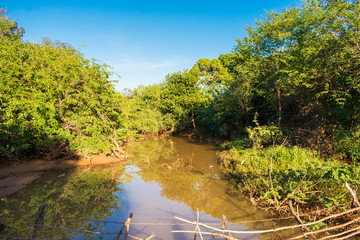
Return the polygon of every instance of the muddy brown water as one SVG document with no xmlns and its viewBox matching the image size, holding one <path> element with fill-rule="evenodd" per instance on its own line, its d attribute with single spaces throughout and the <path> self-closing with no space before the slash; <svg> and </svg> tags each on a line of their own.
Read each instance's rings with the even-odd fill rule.
<svg viewBox="0 0 360 240">
<path fill-rule="evenodd" d="M 128 165 L 113 164 L 102 166 L 92 166 L 63 170 L 50 171 L 18 193 L 0 199 L 0 224 L 5 225 L 5 230 L 0 232 L 0 236 L 30 237 L 38 206 L 43 202 L 46 204 L 44 225 L 60 227 L 64 229 L 45 227 L 37 237 L 44 239 L 114 239 L 121 226 L 120 222 L 124 222 L 132 211 L 133 216 L 129 234 L 142 238 L 147 238 L 154 232 L 156 239 L 171 240 L 194 239 L 194 235 L 189 233 L 171 233 L 177 230 L 194 230 L 194 226 L 180 225 L 181 222 L 173 217 L 178 217 L 190 220 L 196 220 L 198 211 L 200 222 L 219 228 L 223 214 L 229 219 L 229 226 L 231 230 L 246 230 L 267 229 L 275 227 L 282 223 L 271 221 L 261 221 L 271 217 L 265 212 L 254 208 L 245 196 L 238 195 L 229 193 L 228 183 L 216 162 L 216 147 L 209 144 L 203 144 L 193 140 L 174 137 L 154 138 L 131 143 L 126 148 L 131 160 Z M 240 239 L 272 239 L 274 235 L 235 235 Z M 222 239 L 207 234 L 203 239 Z M 212 230 L 201 227 L 203 231 L 212 232 Z M 286 234 L 299 233 L 295 231 Z"/>
</svg>

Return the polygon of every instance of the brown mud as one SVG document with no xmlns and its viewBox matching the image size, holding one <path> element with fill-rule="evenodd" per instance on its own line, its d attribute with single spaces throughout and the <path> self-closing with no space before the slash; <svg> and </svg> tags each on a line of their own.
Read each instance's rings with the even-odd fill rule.
<svg viewBox="0 0 360 240">
<path fill-rule="evenodd" d="M 35 160 L 27 162 L 16 162 L 11 164 L 5 165 L 0 165 L 0 198 L 13 194 L 24 188 L 29 184 L 42 176 L 45 172 L 49 170 L 62 169 L 84 166 L 93 165 L 101 165 L 113 163 L 124 163 L 128 162 L 124 159 L 121 159 L 114 157 L 101 154 L 100 155 L 92 156 L 90 161 L 88 158 L 70 159 L 53 161 L 39 160 Z"/>
</svg>

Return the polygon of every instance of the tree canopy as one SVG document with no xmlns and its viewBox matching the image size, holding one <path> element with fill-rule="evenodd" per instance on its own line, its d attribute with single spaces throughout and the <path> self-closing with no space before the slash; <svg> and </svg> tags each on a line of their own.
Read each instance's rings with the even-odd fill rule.
<svg viewBox="0 0 360 240">
<path fill-rule="evenodd" d="M 111 74 L 109 67 L 84 58 L 79 51 L 64 43 L 45 40 L 41 45 L 20 41 L 24 31 L 1 10 L 0 21 L 1 39 L 0 56 L 1 76 L 0 117 L 1 145 L 0 154 L 8 156 L 15 152 L 28 151 L 47 152 L 50 146 L 63 146 L 86 153 L 97 152 L 109 153 L 117 151 L 114 147 L 129 134 L 149 132 L 190 131 L 201 137 L 218 137 L 235 139 L 247 135 L 247 128 L 254 125 L 253 120 L 256 115 L 259 125 L 274 124 L 290 135 L 296 135 L 302 128 L 323 139 L 331 139 L 332 150 L 337 149 L 353 159 L 359 142 L 358 137 L 360 94 L 360 46 L 359 18 L 360 8 L 359 3 L 348 1 L 305 0 L 300 6 L 293 6 L 278 12 L 270 12 L 253 27 L 247 27 L 247 34 L 244 38 L 236 40 L 236 44 L 230 53 L 222 54 L 216 59 L 201 59 L 190 69 L 168 74 L 163 83 L 135 89 L 126 93 L 117 93 L 108 78 Z M 296 137 L 290 137 L 296 145 Z"/>
<path fill-rule="evenodd" d="M 1 30 L 0 55 L 0 155 L 4 157 L 13 157 L 19 154 L 34 155 L 42 155 L 50 158 L 59 157 L 76 152 L 86 154 L 102 152 L 108 154 L 120 151 L 117 147 L 124 134 L 116 130 L 123 128 L 124 121 L 121 116 L 120 103 L 122 99 L 120 94 L 115 92 L 112 82 L 107 79 L 111 73 L 107 65 L 85 59 L 81 53 L 69 45 L 44 39 L 41 44 L 37 44 L 20 41 L 23 30 L 3 14 L 0 20 Z"/>
</svg>

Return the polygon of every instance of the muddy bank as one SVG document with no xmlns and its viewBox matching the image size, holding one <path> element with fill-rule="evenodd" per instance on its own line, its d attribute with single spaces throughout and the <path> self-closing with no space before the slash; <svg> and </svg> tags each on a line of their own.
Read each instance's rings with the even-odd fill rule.
<svg viewBox="0 0 360 240">
<path fill-rule="evenodd" d="M 35 180 L 40 178 L 45 171 L 50 170 L 61 169 L 81 166 L 94 165 L 101 165 L 113 163 L 122 163 L 126 164 L 127 160 L 104 155 L 99 155 L 95 156 L 92 156 L 91 161 L 86 158 L 61 160 L 57 161 L 35 160 L 27 162 L 20 162 L 14 163 L 10 165 L 0 165 L 0 198 L 13 194 L 25 187 L 29 184 Z"/>
</svg>

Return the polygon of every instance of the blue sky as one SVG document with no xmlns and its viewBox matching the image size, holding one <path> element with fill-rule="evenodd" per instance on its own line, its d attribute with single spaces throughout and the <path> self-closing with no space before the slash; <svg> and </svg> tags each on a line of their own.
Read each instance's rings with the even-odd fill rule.
<svg viewBox="0 0 360 240">
<path fill-rule="evenodd" d="M 8 10 L 8 15 L 25 29 L 24 39 L 33 42 L 38 42 L 44 37 L 65 42 L 76 48 L 80 48 L 86 58 L 94 58 L 113 67 L 113 71 L 120 75 L 120 80 L 115 76 L 111 77 L 120 81 L 114 86 L 120 91 L 126 88 L 134 88 L 140 85 L 149 85 L 162 82 L 167 74 L 191 68 L 194 63 L 201 58 L 215 59 L 221 54 L 230 52 L 235 44 L 235 39 L 240 39 L 247 34 L 244 28 L 248 25 L 254 26 L 256 20 L 261 20 L 268 10 L 280 11 L 288 6 L 301 4 L 299 0 L 268 0 L 246 1 L 238 0 L 198 1 L 194 0 L 172 1 L 108 0 L 96 1 L 86 0 L 0 0 L 0 5 Z"/>
</svg>

